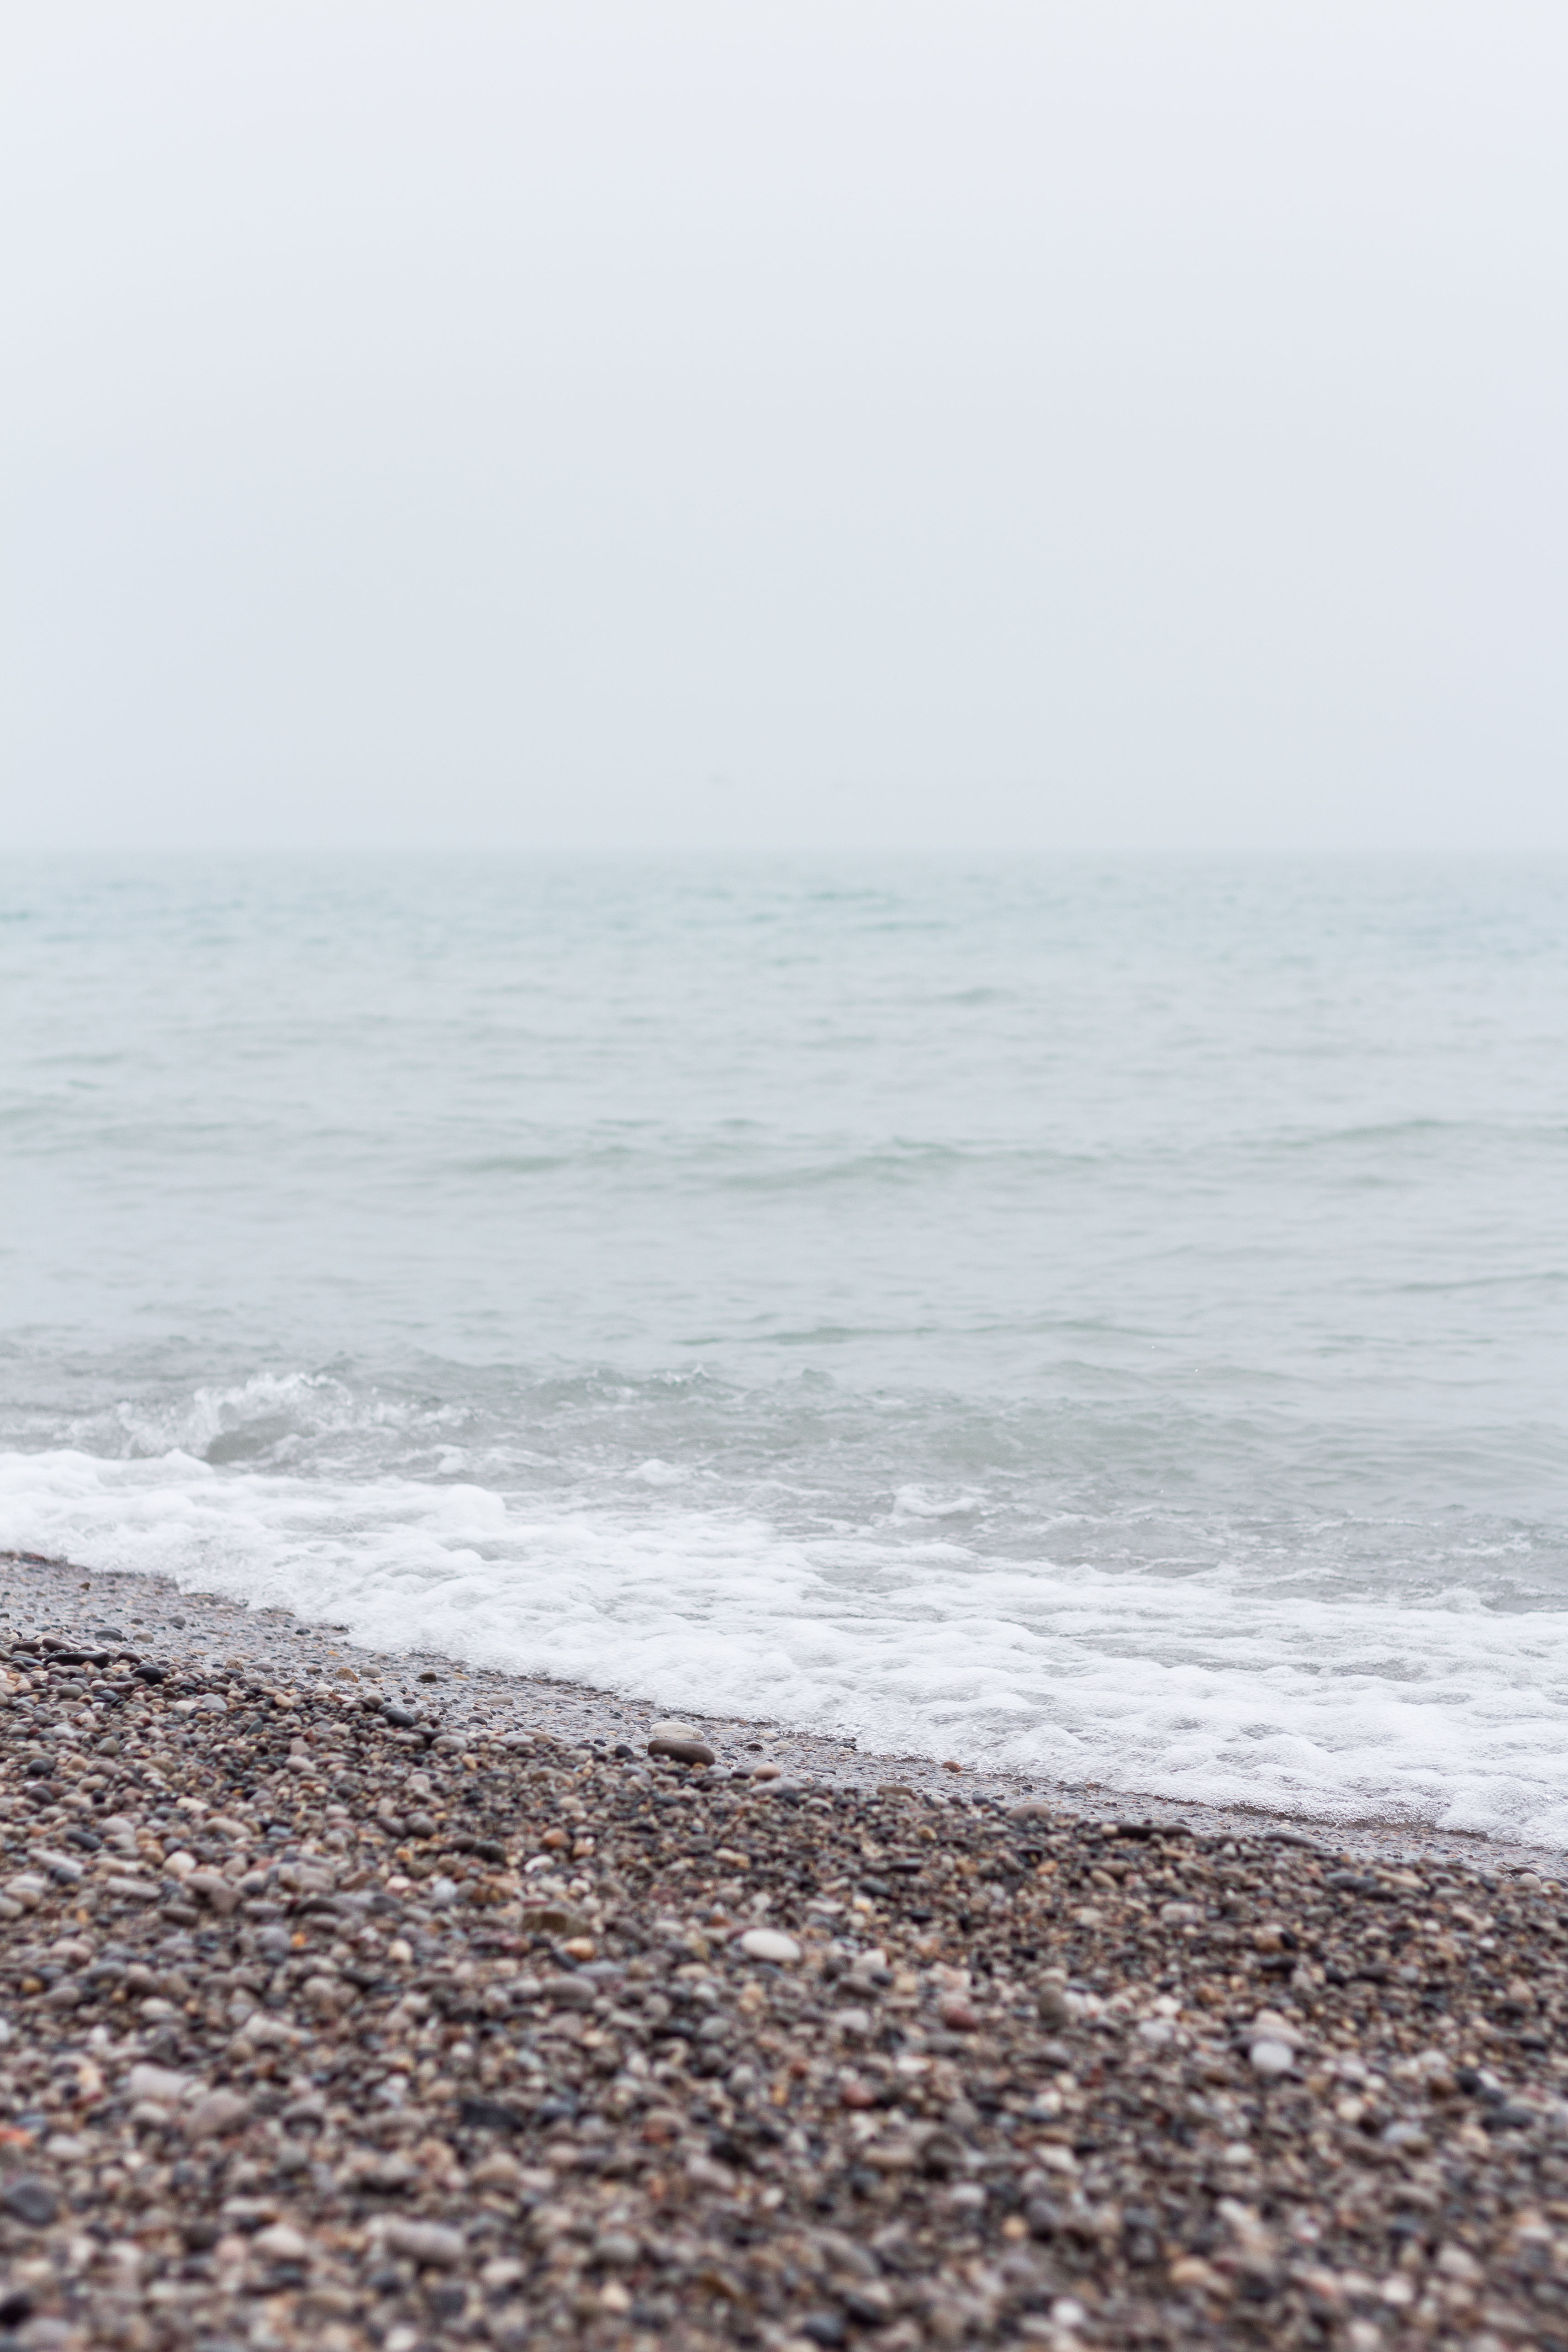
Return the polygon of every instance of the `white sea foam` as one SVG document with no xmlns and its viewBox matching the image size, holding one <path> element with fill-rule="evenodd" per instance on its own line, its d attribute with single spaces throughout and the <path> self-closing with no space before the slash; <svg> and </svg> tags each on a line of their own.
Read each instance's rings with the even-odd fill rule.
<svg viewBox="0 0 1568 2352">
<path fill-rule="evenodd" d="M 1267 1604 L 1224 1568 L 1185 1575 L 986 1559 L 949 1538 L 891 1544 L 872 1532 L 802 1542 L 757 1518 L 659 1504 L 632 1517 L 606 1507 L 556 1510 L 481 1487 L 394 1479 L 346 1484 L 214 1467 L 183 1452 L 120 1462 L 63 1450 L 0 1457 L 0 1542 L 120 1570 L 169 1571 L 182 1583 L 345 1623 L 366 1644 L 434 1648 L 459 1658 L 612 1688 L 664 1705 L 783 1719 L 858 1737 L 866 1746 L 990 1762 L 1128 1792 L 1259 1805 L 1328 1819 L 1381 1817 L 1568 1844 L 1568 1611 L 1500 1613 L 1463 1589 L 1418 1601 L 1291 1593 Z"/>
</svg>

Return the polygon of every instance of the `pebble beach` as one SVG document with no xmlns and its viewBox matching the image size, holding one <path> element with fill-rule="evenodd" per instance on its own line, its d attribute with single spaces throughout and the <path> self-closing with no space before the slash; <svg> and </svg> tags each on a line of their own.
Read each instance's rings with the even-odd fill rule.
<svg viewBox="0 0 1568 2352">
<path fill-rule="evenodd" d="M 171 1586 L 16 1555 L 0 1559 L 0 2347 L 1568 2345 L 1568 1906 L 1548 1860 L 1363 1839 L 1354 1852 L 1262 1817 L 1249 1823 L 1076 1810 L 1058 1797 L 812 1751 L 766 1727 L 679 1724 L 650 1753 L 650 1711 L 602 1696 L 372 1658 L 323 1629 Z"/>
</svg>

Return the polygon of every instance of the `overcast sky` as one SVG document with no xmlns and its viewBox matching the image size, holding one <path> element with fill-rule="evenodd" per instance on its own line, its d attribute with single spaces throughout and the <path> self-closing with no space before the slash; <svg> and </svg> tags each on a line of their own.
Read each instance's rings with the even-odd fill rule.
<svg viewBox="0 0 1568 2352">
<path fill-rule="evenodd" d="M 8 12 L 0 178 L 5 586 L 0 840 L 25 845 L 1567 846 L 1568 9 L 1551 0 L 51 0 Z"/>
</svg>

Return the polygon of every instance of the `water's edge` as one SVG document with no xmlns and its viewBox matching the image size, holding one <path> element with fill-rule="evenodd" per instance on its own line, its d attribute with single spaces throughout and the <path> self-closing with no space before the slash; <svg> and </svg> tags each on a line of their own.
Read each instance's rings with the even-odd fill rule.
<svg viewBox="0 0 1568 2352">
<path fill-rule="evenodd" d="M 16 1633 L 60 1632 L 86 1641 L 106 1623 L 131 1633 L 147 1652 L 221 1643 L 223 1661 L 293 1685 L 307 1678 L 339 1682 L 345 1701 L 363 1699 L 366 1685 L 437 1719 L 442 1731 L 504 1738 L 509 1731 L 544 1733 L 570 1745 L 627 1743 L 640 1752 L 661 1706 L 583 1685 L 458 1664 L 438 1651 L 388 1652 L 365 1648 L 343 1629 L 181 1588 L 171 1577 L 0 1550 L 0 1591 L 23 1611 L 12 1616 Z M 716 1774 L 776 1762 L 783 1783 L 809 1780 L 872 1788 L 890 1781 L 960 1804 L 1036 1802 L 1073 1820 L 1182 1822 L 1197 1833 L 1308 1845 L 1357 1861 L 1418 1857 L 1454 1862 L 1478 1872 L 1564 1872 L 1568 1854 L 1553 1848 L 1377 1819 L 1331 1821 L 1250 1807 L 1227 1807 L 1076 1786 L 967 1764 L 959 1769 L 918 1755 L 887 1754 L 779 1723 L 692 1711 L 688 1716 L 715 1750 Z"/>
</svg>

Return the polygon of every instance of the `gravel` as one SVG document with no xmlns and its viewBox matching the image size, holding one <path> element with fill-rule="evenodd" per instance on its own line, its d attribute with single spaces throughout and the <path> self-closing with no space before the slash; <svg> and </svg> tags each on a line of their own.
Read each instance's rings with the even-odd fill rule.
<svg viewBox="0 0 1568 2352">
<path fill-rule="evenodd" d="M 1193 2344 L 1568 2346 L 1568 1906 L 1555 1877 L 1428 1856 L 1367 1859 L 1296 1836 L 1091 1818 L 1059 1805 L 688 1766 L 428 1706 L 392 1712 L 368 1675 L 306 1677 L 276 1640 L 235 1633 L 231 1664 L 203 1654 L 166 1612 L 132 1639 L 125 1608 L 83 1658 L 108 1580 L 9 1563 L 38 1604 L 0 1663 L 0 2346 L 422 2350 L 457 2343 L 806 2348 Z"/>
</svg>

